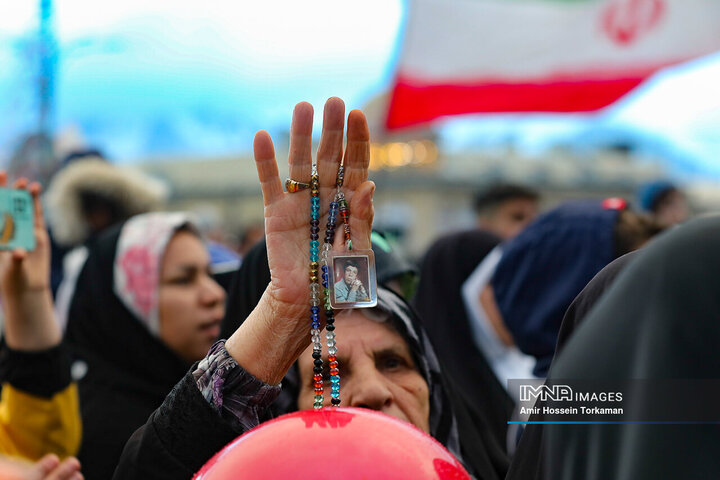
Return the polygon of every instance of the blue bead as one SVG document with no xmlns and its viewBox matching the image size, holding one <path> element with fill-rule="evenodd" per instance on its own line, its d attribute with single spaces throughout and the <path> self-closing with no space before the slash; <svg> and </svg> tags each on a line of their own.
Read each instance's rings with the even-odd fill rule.
<svg viewBox="0 0 720 480">
<path fill-rule="evenodd" d="M 327 273 L 328 267 L 327 269 L 327 265 L 322 265 L 321 268 L 323 272 Z"/>
<path fill-rule="evenodd" d="M 334 383 L 339 383 L 340 380 L 339 375 L 334 375 L 332 376 L 331 377 L 331 382 Z"/>
<path fill-rule="evenodd" d="M 316 240 L 311 240 L 310 243 L 311 247 L 315 247 L 315 248 L 319 247 L 319 242 Z"/>
<path fill-rule="evenodd" d="M 339 391 L 336 392 L 334 391 L 331 392 L 331 397 L 334 398 L 339 398 L 340 396 Z"/>
<path fill-rule="evenodd" d="M 320 310 L 318 306 L 312 306 L 311 309 L 312 312 L 315 313 L 319 313 Z"/>
<path fill-rule="evenodd" d="M 310 256 L 310 260 L 315 262 L 318 261 L 318 255 L 316 254 L 311 254 Z"/>
</svg>

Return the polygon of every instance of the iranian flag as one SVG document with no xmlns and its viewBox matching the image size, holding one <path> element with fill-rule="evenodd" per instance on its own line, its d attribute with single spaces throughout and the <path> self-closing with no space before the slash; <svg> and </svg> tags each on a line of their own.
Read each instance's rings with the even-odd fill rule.
<svg viewBox="0 0 720 480">
<path fill-rule="evenodd" d="M 411 0 L 409 7 L 404 43 L 401 52 L 387 118 L 387 128 L 394 129 L 425 122 L 440 116 L 480 112 L 586 112 L 601 109 L 621 97 L 659 69 L 720 50 L 720 0 Z"/>
</svg>

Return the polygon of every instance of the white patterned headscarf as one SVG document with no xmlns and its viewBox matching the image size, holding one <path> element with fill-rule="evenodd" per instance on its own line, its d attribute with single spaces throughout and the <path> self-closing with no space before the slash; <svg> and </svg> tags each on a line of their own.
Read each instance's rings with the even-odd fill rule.
<svg viewBox="0 0 720 480">
<path fill-rule="evenodd" d="M 134 216 L 124 224 L 119 237 L 113 270 L 115 294 L 122 302 L 155 336 L 159 336 L 160 328 L 158 304 L 160 277 L 163 255 L 172 236 L 181 228 L 188 228 L 192 231 L 197 232 L 186 213 L 153 212 Z"/>
</svg>

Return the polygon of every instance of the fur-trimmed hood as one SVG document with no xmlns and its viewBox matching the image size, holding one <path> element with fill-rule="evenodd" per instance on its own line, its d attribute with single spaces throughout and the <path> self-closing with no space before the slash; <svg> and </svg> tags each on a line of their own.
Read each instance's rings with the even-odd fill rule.
<svg viewBox="0 0 720 480">
<path fill-rule="evenodd" d="M 131 167 L 114 165 L 98 158 L 79 161 L 69 165 L 54 176 L 45 195 L 45 202 L 48 213 L 48 221 L 56 241 L 63 246 L 77 245 L 85 241 L 90 233 L 90 227 L 83 217 L 81 202 L 81 193 L 93 193 L 120 204 L 129 216 L 160 209 L 167 199 L 169 191 L 166 185 L 142 172 Z"/>
</svg>

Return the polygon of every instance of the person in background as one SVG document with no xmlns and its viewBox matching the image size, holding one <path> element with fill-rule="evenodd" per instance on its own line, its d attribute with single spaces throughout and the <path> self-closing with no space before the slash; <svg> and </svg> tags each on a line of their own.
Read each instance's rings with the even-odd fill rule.
<svg viewBox="0 0 720 480">
<path fill-rule="evenodd" d="M 669 227 L 683 222 L 689 219 L 690 215 L 690 209 L 686 196 L 677 186 L 670 182 L 661 180 L 649 183 L 644 185 L 639 189 L 638 196 L 638 202 L 642 210 L 653 216 L 658 223 L 665 227 Z"/>
<path fill-rule="evenodd" d="M 525 186 L 510 184 L 498 184 L 476 194 L 474 201 L 474 208 L 477 218 L 478 227 L 494 234 L 505 240 L 511 239 L 515 236 L 538 215 L 540 195 L 536 190 Z"/>
<path fill-rule="evenodd" d="M 371 244 L 375 258 L 377 283 L 393 291 L 408 301 L 414 297 L 418 282 L 418 269 L 408 261 L 399 250 L 395 247 L 395 243 L 391 237 L 375 230 L 371 232 Z"/>
<path fill-rule="evenodd" d="M 507 422 L 514 408 L 512 399 L 493 371 L 485 353 L 474 340 L 472 327 L 461 293 L 462 286 L 472 272 L 501 242 L 498 237 L 486 231 L 474 229 L 467 231 L 450 233 L 436 240 L 427 251 L 420 264 L 420 280 L 413 302 L 423 328 L 427 331 L 440 362 L 445 369 L 446 374 L 460 392 L 482 415 L 496 444 L 505 449 L 508 427 Z"/>
<path fill-rule="evenodd" d="M 169 194 L 164 184 L 135 169 L 111 164 L 95 150 L 70 153 L 63 162 L 63 168 L 57 172 L 50 182 L 45 198 L 48 211 L 48 221 L 53 249 L 52 285 L 53 293 L 57 295 L 60 283 L 67 275 L 73 281 L 85 258 L 86 251 L 80 247 L 90 245 L 102 231 L 135 215 L 161 208 Z"/>
<path fill-rule="evenodd" d="M 71 297 L 65 340 L 77 359 L 77 368 L 84 367 L 84 375 L 78 380 L 83 424 L 83 439 L 79 455 L 85 475 L 89 480 L 111 478 L 125 443 L 130 436 L 162 402 L 193 362 L 202 359 L 218 336 L 224 312 L 225 292 L 211 277 L 209 255 L 189 217 L 181 213 L 154 212 L 136 216 L 101 235 L 91 249 Z"/>
<path fill-rule="evenodd" d="M 241 256 L 245 256 L 249 250 L 261 240 L 264 238 L 264 227 L 262 223 L 258 223 L 256 224 L 249 224 L 242 229 L 238 239 L 236 250 Z"/>
<path fill-rule="evenodd" d="M 627 209 L 625 202 L 609 199 L 602 202 L 592 201 L 576 201 L 566 203 L 542 215 L 519 235 L 505 246 L 489 285 L 484 288 L 485 298 L 479 298 L 493 324 L 500 326 L 498 334 L 509 332 L 508 341 L 517 346 L 521 352 L 534 357 L 536 361 L 532 374 L 540 378 L 546 377 L 556 346 L 558 333 L 565 312 L 573 300 L 599 271 L 616 258 L 641 247 L 663 229 L 649 218 Z"/>
<path fill-rule="evenodd" d="M 692 220 L 663 234 L 639 253 L 612 285 L 571 336 L 553 364 L 550 379 L 611 379 L 614 391 L 628 392 L 623 420 L 636 420 L 610 426 L 596 421 L 594 425 L 546 425 L 545 457 L 548 475 L 552 480 L 587 479 L 707 479 L 720 477 L 720 457 L 717 452 L 718 427 L 715 421 L 702 422 L 693 420 L 717 420 L 716 395 L 696 392 L 709 392 L 716 385 L 720 364 L 717 347 L 720 342 L 720 282 L 716 273 L 720 267 L 720 218 L 716 215 Z M 680 402 L 678 397 L 666 398 L 648 386 L 661 384 L 681 378 L 690 388 Z M 665 412 L 673 421 L 662 424 L 640 421 L 645 412 Z M 688 387 L 676 387 L 667 391 L 678 394 Z"/>
<path fill-rule="evenodd" d="M 548 376 L 552 376 L 552 366 L 573 334 L 599 301 L 614 283 L 620 274 L 643 251 L 635 250 L 616 259 L 601 270 L 587 285 L 573 301 L 566 311 L 559 331 L 556 349 Z M 543 453 L 546 448 L 545 432 L 548 426 L 542 423 L 547 420 L 541 410 L 550 402 L 539 400 L 534 405 L 540 408 L 540 413 L 534 413 L 527 419 L 530 423 L 525 426 L 519 443 L 512 459 L 506 480 L 549 480 L 555 477 L 548 475 L 546 462 Z"/>
<path fill-rule="evenodd" d="M 4 332 L 2 349 L 0 353 L 0 379 L 2 386 L 0 401 L 0 454 L 37 462 L 33 464 L 0 458 L 0 478 L 29 480 L 38 479 L 81 479 L 78 460 L 72 457 L 79 449 L 81 430 L 77 390 L 70 378 L 70 357 L 61 342 L 61 332 L 54 318 L 52 299 L 49 283 L 50 249 L 39 199 L 40 187 L 36 182 L 29 186 L 26 179 L 18 179 L 13 188 L 29 190 L 33 198 L 36 247 L 31 253 L 21 249 L 0 251 L 0 292 L 4 317 Z M 7 181 L 6 172 L 0 172 L 0 187 L 5 188 Z M 62 463 L 58 457 L 66 458 Z"/>
</svg>

